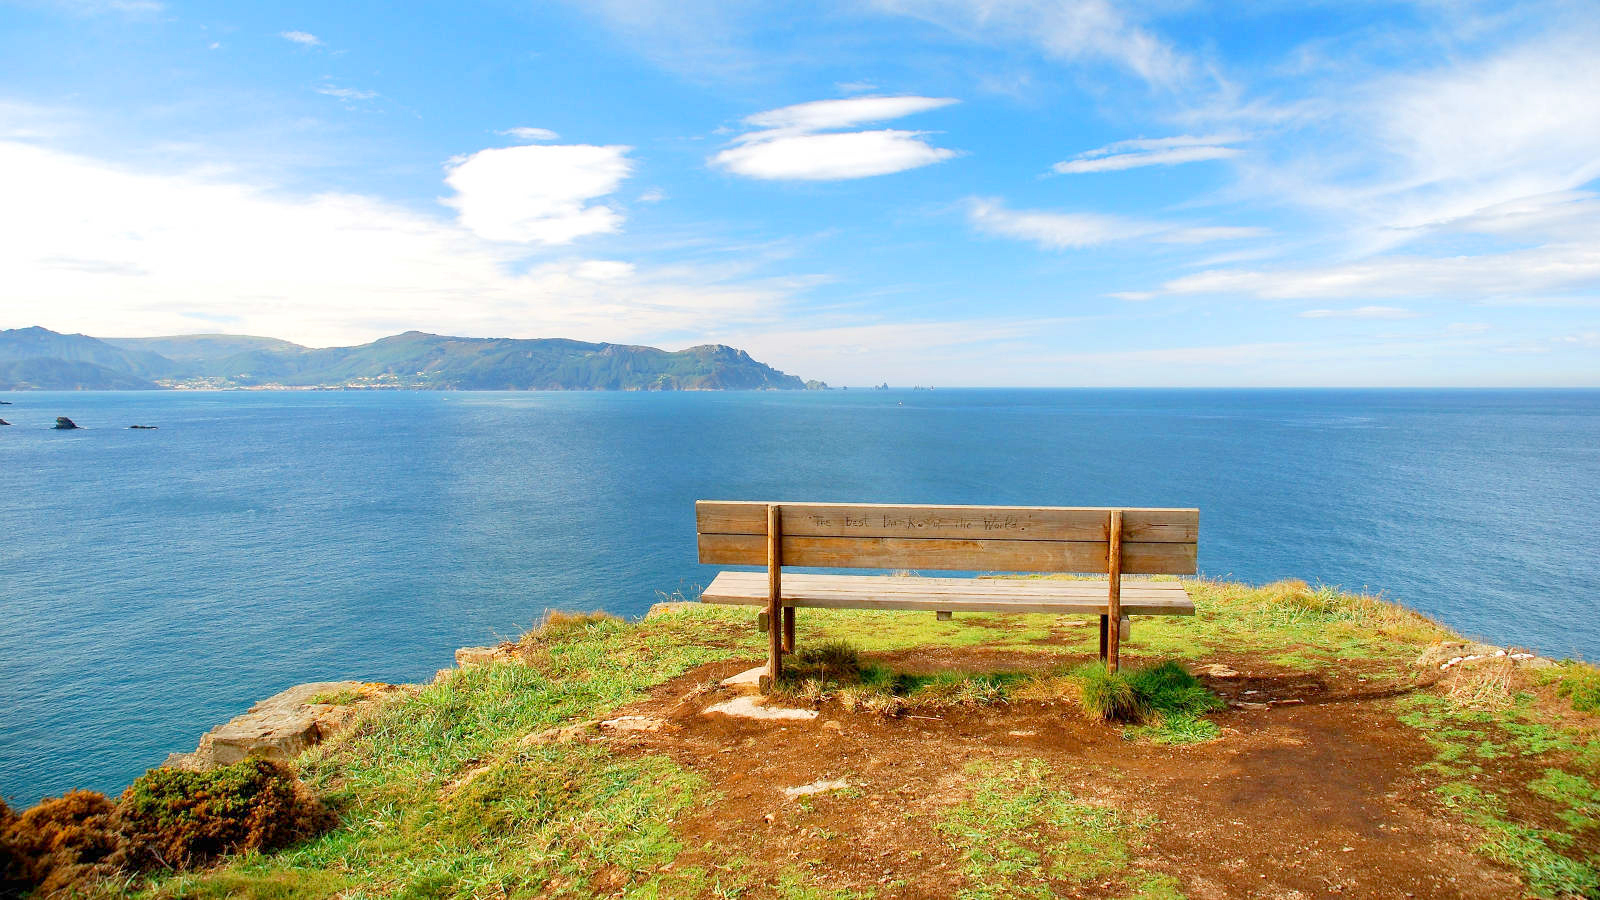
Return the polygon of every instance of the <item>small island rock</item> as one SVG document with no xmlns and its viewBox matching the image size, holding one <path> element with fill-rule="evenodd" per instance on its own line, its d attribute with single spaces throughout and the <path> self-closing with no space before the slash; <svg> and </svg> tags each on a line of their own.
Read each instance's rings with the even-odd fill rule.
<svg viewBox="0 0 1600 900">
<path fill-rule="evenodd" d="M 0 426 L 8 426 L 12 424 L 5 420 L 0 418 Z"/>
<path fill-rule="evenodd" d="M 79 428 L 74 421 L 67 417 L 56 417 L 55 430 L 71 430 Z"/>
<path fill-rule="evenodd" d="M 154 426 L 134 424 L 127 427 L 131 430 L 157 430 L 159 426 Z"/>
</svg>

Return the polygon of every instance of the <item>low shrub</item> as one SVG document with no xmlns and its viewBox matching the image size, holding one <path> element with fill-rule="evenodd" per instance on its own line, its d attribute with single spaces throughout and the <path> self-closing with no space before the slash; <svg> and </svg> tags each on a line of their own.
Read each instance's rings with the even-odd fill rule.
<svg viewBox="0 0 1600 900">
<path fill-rule="evenodd" d="M 278 848 L 318 833 L 333 824 L 333 815 L 300 784 L 291 771 L 280 763 L 263 759 L 251 759 L 210 771 L 198 772 L 169 768 L 154 769 L 138 779 L 124 792 L 113 820 L 124 841 L 117 861 L 129 869 L 188 868 L 227 853 Z"/>
<path fill-rule="evenodd" d="M 34 888 L 40 896 L 52 894 L 89 879 L 116 871 L 113 858 L 122 843 L 110 820 L 116 807 L 104 795 L 89 791 L 70 791 L 58 798 L 46 798 L 20 815 L 13 815 L 0 838 L 4 853 L 9 856 L 7 880 L 14 880 L 24 888 Z"/>
</svg>

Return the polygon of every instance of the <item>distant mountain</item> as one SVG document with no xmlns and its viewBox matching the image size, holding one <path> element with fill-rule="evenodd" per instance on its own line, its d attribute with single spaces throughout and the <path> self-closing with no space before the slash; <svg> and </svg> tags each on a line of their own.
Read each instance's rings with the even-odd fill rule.
<svg viewBox="0 0 1600 900">
<path fill-rule="evenodd" d="M 163 337 L 139 338 L 102 338 L 101 341 L 114 347 L 157 354 L 173 362 L 203 364 L 241 354 L 262 351 L 267 352 L 294 353 L 305 352 L 308 348 L 286 341 L 274 338 L 219 334 L 198 334 Z"/>
<path fill-rule="evenodd" d="M 674 352 L 647 347 L 553 339 L 464 338 L 409 332 L 354 347 L 311 349 L 277 339 L 227 335 L 97 339 L 82 335 L 62 335 L 37 327 L 0 332 L 0 389 L 146 389 L 162 387 L 340 387 L 477 390 L 698 390 L 805 389 L 805 382 L 752 359 L 746 352 L 722 345 L 705 345 Z M 7 364 L 27 365 L 13 374 Z M 69 369 L 47 363 L 89 366 Z"/>
<path fill-rule="evenodd" d="M 44 358 L 20 360 L 0 360 L 0 390 L 154 390 L 163 387 L 151 381 L 91 363 Z"/>
<path fill-rule="evenodd" d="M 120 373 L 146 379 L 168 377 L 178 374 L 182 367 L 160 354 L 135 348 L 123 349 L 82 334 L 62 334 L 39 327 L 0 331 L 0 363 L 33 360 L 53 360 L 72 363 L 86 363 Z"/>
</svg>

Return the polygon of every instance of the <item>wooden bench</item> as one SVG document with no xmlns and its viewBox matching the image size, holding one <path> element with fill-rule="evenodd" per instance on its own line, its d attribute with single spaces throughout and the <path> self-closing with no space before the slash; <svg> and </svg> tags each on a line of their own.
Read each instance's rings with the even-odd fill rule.
<svg viewBox="0 0 1600 900">
<path fill-rule="evenodd" d="M 946 620 L 956 611 L 1100 615 L 1100 658 L 1115 672 L 1130 615 L 1192 615 L 1195 607 L 1180 581 L 1124 581 L 1122 575 L 1195 574 L 1199 510 L 789 503 L 701 500 L 696 503 L 699 560 L 706 564 L 766 566 L 766 572 L 721 571 L 701 595 L 701 602 L 765 607 L 759 626 L 770 635 L 767 681 L 781 676 L 783 654 L 794 651 L 796 607 L 929 610 Z M 1106 580 L 981 579 L 784 572 L 792 567 L 1003 572 L 1105 573 Z"/>
</svg>

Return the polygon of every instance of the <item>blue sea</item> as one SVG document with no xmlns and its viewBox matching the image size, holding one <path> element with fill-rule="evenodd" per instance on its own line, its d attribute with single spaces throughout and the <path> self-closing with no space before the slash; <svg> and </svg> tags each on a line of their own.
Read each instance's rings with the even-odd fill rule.
<svg viewBox="0 0 1600 900">
<path fill-rule="evenodd" d="M 695 561 L 695 498 L 1054 505 L 1195 506 L 1201 509 L 1200 569 L 1207 575 L 1258 583 L 1289 577 L 1382 593 L 1472 635 L 1556 655 L 1600 659 L 1600 391 L 997 390 L 849 391 L 797 393 L 424 393 L 420 392 L 18 393 L 2 395 L 0 439 L 0 795 L 22 805 L 76 786 L 114 792 L 171 752 L 192 749 L 201 733 L 283 687 L 315 679 L 420 680 L 451 664 L 453 649 L 517 635 L 549 609 L 599 609 L 636 617 L 665 594 L 693 595 L 713 572 Z M 50 431 L 56 415 L 73 417 L 85 430 Z"/>
</svg>

